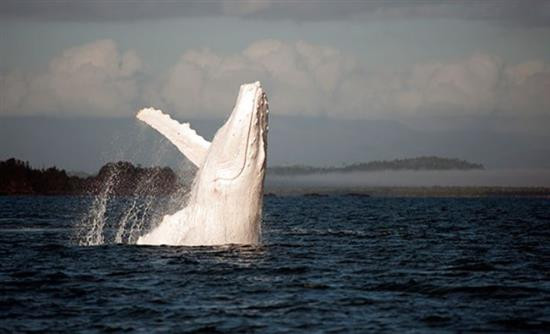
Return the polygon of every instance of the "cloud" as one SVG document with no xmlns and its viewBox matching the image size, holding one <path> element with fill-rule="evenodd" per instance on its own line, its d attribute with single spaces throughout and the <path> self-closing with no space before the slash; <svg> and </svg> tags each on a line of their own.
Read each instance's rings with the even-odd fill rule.
<svg viewBox="0 0 550 334">
<path fill-rule="evenodd" d="M 550 110 L 550 65 L 540 60 L 532 60 L 514 64 L 507 64 L 496 56 L 480 53 L 446 62 L 419 63 L 404 70 L 396 71 L 390 68 L 367 68 L 365 60 L 331 47 L 301 41 L 295 42 L 268 39 L 255 42 L 239 52 L 231 54 L 217 53 L 207 49 L 191 49 L 182 54 L 178 61 L 163 74 L 143 73 L 140 57 L 132 49 L 121 53 L 113 40 L 102 40 L 65 50 L 51 61 L 46 71 L 36 74 L 13 71 L 0 76 L 2 100 L 1 114 L 54 114 L 108 116 L 127 116 L 144 106 L 156 106 L 184 118 L 225 118 L 233 105 L 240 84 L 260 80 L 269 94 L 271 108 L 276 114 L 323 115 L 336 118 L 363 119 L 373 118 L 396 119 L 441 116 L 448 117 L 506 115 L 526 117 L 534 115 L 547 115 Z"/>
<path fill-rule="evenodd" d="M 491 0 L 479 1 L 475 0 L 436 2 L 432 1 L 407 1 L 403 0 L 387 1 L 329 1 L 321 0 L 299 1 L 245 0 L 183 1 L 140 1 L 136 0 L 122 1 L 98 1 L 76 0 L 43 1 L 38 0 L 5 0 L 0 3 L 0 17 L 7 18 L 80 21 L 115 21 L 155 19 L 182 17 L 215 16 L 232 16 L 255 19 L 292 20 L 299 22 L 308 21 L 355 19 L 376 20 L 411 18 L 449 18 L 518 24 L 528 26 L 548 26 L 550 22 L 550 5 L 547 1 L 533 0 Z"/>
<path fill-rule="evenodd" d="M 398 107 L 407 110 L 416 112 L 422 110 L 440 112 L 447 110 L 477 113 L 496 109 L 498 102 L 497 93 L 502 67 L 500 59 L 484 54 L 478 54 L 455 62 L 445 63 L 433 63 L 416 65 L 403 79 L 404 85 L 403 89 L 396 94 L 396 102 Z"/>
<path fill-rule="evenodd" d="M 510 66 L 505 69 L 503 74 L 505 83 L 504 92 L 502 99 L 503 107 L 507 106 L 509 110 L 513 110 L 519 112 L 526 112 L 549 113 L 550 109 L 550 64 L 546 64 L 541 61 L 528 61 L 514 66 Z"/>
<path fill-rule="evenodd" d="M 94 42 L 65 50 L 50 62 L 48 70 L 37 74 L 31 74 L 14 71 L 0 77 L 2 89 L 2 106 L 0 110 L 2 114 L 67 114 L 71 115 L 80 114 L 117 116 L 118 115 L 128 115 L 130 110 L 136 109 L 132 105 L 138 96 L 138 85 L 137 78 L 142 66 L 141 60 L 134 51 L 129 50 L 121 54 L 113 40 L 99 40 Z"/>
<path fill-rule="evenodd" d="M 190 50 L 184 53 L 176 65 L 147 90 L 153 92 L 146 101 L 188 116 L 225 116 L 233 102 L 239 85 L 244 82 L 260 80 L 268 90 L 272 108 L 281 114 L 324 115 L 339 118 L 392 118 L 422 116 L 468 116 L 475 115 L 529 113 L 543 113 L 550 110 L 549 65 L 539 61 L 530 61 L 514 65 L 507 65 L 497 57 L 482 53 L 448 62 L 438 62 L 418 64 L 405 71 L 397 72 L 386 69 L 368 69 L 359 58 L 327 46 L 317 45 L 302 41 L 291 43 L 269 39 L 255 42 L 239 53 L 233 54 L 217 54 L 209 50 Z"/>
<path fill-rule="evenodd" d="M 163 105 L 187 115 L 198 116 L 210 115 L 217 116 L 225 115 L 233 103 L 240 83 L 260 80 L 268 90 L 271 99 L 282 113 L 320 114 L 318 113 L 329 113 L 325 106 L 332 105 L 331 100 L 344 76 L 350 75 L 352 71 L 357 70 L 357 63 L 352 57 L 332 48 L 310 44 L 305 42 L 289 43 L 269 39 L 255 42 L 240 53 L 228 55 L 216 54 L 209 50 L 191 50 L 184 53 L 177 64 L 170 69 L 164 77 L 160 79 L 158 93 L 150 97 L 150 103 Z"/>
<path fill-rule="evenodd" d="M 221 3 L 222 7 L 222 11 L 225 15 L 242 16 L 250 15 L 270 8 L 273 2 L 269 0 L 239 0 L 237 1 L 224 1 Z"/>
</svg>

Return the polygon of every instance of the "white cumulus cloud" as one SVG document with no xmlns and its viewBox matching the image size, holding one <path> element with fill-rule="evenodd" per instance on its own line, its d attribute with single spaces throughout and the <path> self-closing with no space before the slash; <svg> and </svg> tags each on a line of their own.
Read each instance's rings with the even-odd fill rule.
<svg viewBox="0 0 550 334">
<path fill-rule="evenodd" d="M 549 111 L 549 86 L 550 74 L 548 65 L 540 61 L 529 61 L 518 64 L 507 64 L 496 56 L 480 53 L 444 62 L 421 63 L 399 72 L 386 69 L 370 69 L 357 57 L 327 46 L 313 44 L 302 41 L 291 43 L 268 39 L 255 42 L 239 53 L 231 54 L 218 54 L 208 50 L 190 50 L 184 53 L 176 64 L 152 88 L 154 97 L 150 101 L 189 116 L 220 116 L 228 114 L 234 100 L 239 85 L 244 82 L 260 80 L 268 90 L 272 109 L 281 114 L 326 115 L 333 117 L 355 118 L 445 115 L 477 115 L 497 112 L 506 113 L 541 113 Z"/>
<path fill-rule="evenodd" d="M 268 90 L 271 101 L 280 113 L 290 113 L 311 114 L 328 113 L 327 107 L 333 105 L 331 101 L 339 89 L 339 85 L 346 76 L 352 75 L 354 71 L 359 70 L 357 63 L 352 57 L 332 48 L 310 44 L 305 42 L 287 43 L 277 40 L 261 40 L 250 45 L 240 53 L 228 55 L 216 54 L 209 50 L 190 50 L 183 54 L 178 62 L 161 78 L 157 95 L 151 99 L 151 103 L 160 103 L 184 114 L 194 116 L 207 114 L 217 116 L 226 115 L 235 98 L 240 83 L 260 80 Z"/>
<path fill-rule="evenodd" d="M 128 115 L 133 111 L 138 92 L 137 76 L 142 66 L 141 60 L 134 51 L 119 52 L 115 42 L 107 39 L 64 50 L 60 55 L 52 59 L 47 70 L 40 73 L 30 73 L 12 72 L 1 76 L 2 88 L 2 114 L 39 114 L 43 113 L 56 114 L 87 114 L 92 116 L 101 115 L 109 116 Z"/>
<path fill-rule="evenodd" d="M 293 42 L 265 39 L 253 43 L 239 52 L 227 54 L 204 49 L 186 50 L 176 63 L 163 73 L 142 73 L 142 61 L 133 50 L 121 52 L 113 40 L 101 40 L 65 50 L 51 61 L 48 68 L 40 73 L 8 72 L 0 76 L 1 114 L 60 114 L 102 116 L 131 116 L 141 106 L 156 106 L 183 118 L 204 117 L 226 117 L 234 103 L 239 85 L 245 82 L 261 81 L 269 94 L 271 109 L 278 114 L 325 115 L 336 118 L 392 118 L 440 115 L 449 116 L 502 115 L 547 115 L 550 111 L 550 65 L 540 60 L 530 60 L 510 65 L 498 57 L 484 53 L 480 53 L 446 61 L 422 63 L 397 71 L 391 69 L 391 64 L 384 68 L 368 68 L 364 59 L 329 46 L 313 44 L 303 41 Z M 149 80 L 139 80 L 144 75 Z"/>
</svg>

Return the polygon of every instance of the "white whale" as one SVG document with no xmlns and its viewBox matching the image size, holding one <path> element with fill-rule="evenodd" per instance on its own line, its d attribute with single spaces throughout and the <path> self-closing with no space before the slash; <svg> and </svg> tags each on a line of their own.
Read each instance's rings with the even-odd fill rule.
<svg viewBox="0 0 550 334">
<path fill-rule="evenodd" d="M 191 245 L 254 244 L 260 243 L 261 233 L 261 215 L 266 162 L 268 119 L 268 105 L 266 96 L 259 82 L 241 85 L 234 110 L 227 121 L 216 133 L 211 143 L 207 141 L 190 128 L 189 123 L 180 124 L 159 110 L 151 108 L 142 109 L 136 117 L 150 125 L 174 144 L 198 169 L 186 206 L 181 210 L 172 215 L 166 215 L 158 226 L 138 239 L 137 244 L 146 245 Z"/>
</svg>

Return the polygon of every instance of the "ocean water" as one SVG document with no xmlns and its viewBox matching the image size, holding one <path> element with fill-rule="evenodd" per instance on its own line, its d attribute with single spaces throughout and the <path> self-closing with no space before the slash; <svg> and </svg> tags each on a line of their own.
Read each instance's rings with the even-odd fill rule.
<svg viewBox="0 0 550 334">
<path fill-rule="evenodd" d="M 46 331 L 57 332 L 233 332 L 283 333 L 288 332 L 400 332 L 513 331 L 544 332 L 550 328 L 550 199 L 492 198 L 391 198 L 286 196 L 266 197 L 264 205 L 263 244 L 259 246 L 187 247 L 148 247 L 114 243 L 114 227 L 107 223 L 105 245 L 81 247 L 78 243 L 78 226 L 92 199 L 84 197 L 0 197 L 0 332 Z M 120 198 L 106 212 L 115 223 L 128 202 Z"/>
</svg>

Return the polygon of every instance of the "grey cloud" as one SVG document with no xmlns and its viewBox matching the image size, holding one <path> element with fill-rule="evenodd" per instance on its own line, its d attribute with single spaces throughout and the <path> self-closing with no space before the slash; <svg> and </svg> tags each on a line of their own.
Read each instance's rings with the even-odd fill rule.
<svg viewBox="0 0 550 334">
<path fill-rule="evenodd" d="M 113 40 L 101 40 L 65 50 L 51 61 L 48 69 L 40 73 L 8 72 L 0 75 L 2 106 L 0 114 L 56 114 L 118 116 L 129 115 L 140 106 L 155 106 L 184 117 L 223 117 L 231 107 L 240 84 L 260 80 L 268 91 L 272 107 L 277 114 L 297 115 L 324 115 L 336 118 L 359 119 L 387 118 L 394 119 L 422 117 L 508 115 L 530 118 L 536 115 L 547 115 L 550 108 L 550 64 L 540 60 L 532 60 L 509 65 L 497 57 L 481 53 L 445 62 L 420 63 L 399 71 L 387 68 L 368 69 L 363 60 L 334 48 L 302 41 L 293 42 L 268 39 L 256 41 L 238 53 L 226 54 L 204 49 L 186 51 L 175 65 L 161 75 L 142 73 L 142 61 L 132 49 L 121 53 Z"/>
<path fill-rule="evenodd" d="M 28 18 L 35 19 L 85 21 L 136 20 L 182 17 L 213 16 L 233 16 L 254 19 L 291 20 L 300 22 L 305 21 L 356 19 L 369 20 L 411 18 L 453 18 L 525 25 L 530 26 L 550 26 L 550 5 L 548 1 L 534 0 L 488 0 L 484 1 L 470 0 L 437 2 L 433 1 L 328 1 L 324 0 L 294 1 L 255 0 L 225 1 L 220 0 L 208 1 L 97 1 L 75 0 L 69 1 L 5 0 L 0 3 L 0 16 L 6 18 Z"/>
<path fill-rule="evenodd" d="M 273 106 L 279 114 L 326 115 L 337 118 L 394 118 L 426 116 L 476 116 L 496 113 L 533 115 L 547 112 L 550 108 L 550 65 L 541 61 L 529 61 L 518 64 L 506 64 L 497 57 L 482 53 L 476 54 L 449 62 L 436 62 L 416 64 L 407 70 L 396 72 L 388 68 L 369 71 L 360 59 L 330 47 L 303 42 L 289 43 L 277 40 L 261 40 L 252 44 L 240 53 L 232 54 L 218 54 L 208 50 L 191 50 L 184 53 L 179 62 L 153 87 L 145 90 L 151 93 L 147 101 L 189 116 L 221 115 L 233 102 L 236 87 L 243 82 L 259 80 L 267 87 Z"/>
<path fill-rule="evenodd" d="M 237 88 L 241 83 L 260 80 L 269 91 L 271 100 L 276 104 L 280 113 L 323 114 L 346 114 L 349 110 L 347 104 L 339 110 L 334 108 L 334 99 L 338 97 L 339 87 L 346 77 L 362 71 L 361 67 L 353 56 L 344 54 L 333 48 L 301 42 L 287 43 L 277 40 L 267 39 L 254 42 L 241 52 L 236 54 L 217 54 L 209 50 L 190 50 L 184 53 L 177 64 L 171 68 L 165 76 L 160 79 L 160 85 L 146 90 L 150 92 L 150 103 L 160 105 L 186 114 L 200 117 L 206 114 L 219 116 L 223 115 L 233 102 Z"/>
<path fill-rule="evenodd" d="M 138 78 L 142 65 L 141 60 L 133 50 L 120 53 L 114 41 L 107 39 L 97 41 L 65 50 L 51 61 L 47 70 L 40 73 L 27 73 L 16 71 L 0 74 L 0 82 L 2 89 L 0 96 L 2 103 L 0 110 L 0 115 L 5 114 L 60 114 L 73 115 L 77 114 L 114 116 L 127 115 L 131 110 L 135 109 L 132 104 L 138 96 Z"/>
<path fill-rule="evenodd" d="M 219 2 L 206 1 L 202 2 L 194 1 L 143 1 L 139 0 L 115 1 L 64 0 L 54 1 L 29 0 L 5 0 L 0 2 L 0 17 L 7 18 L 49 20 L 80 21 L 124 21 L 180 17 L 219 15 L 223 14 L 222 8 Z"/>
</svg>

